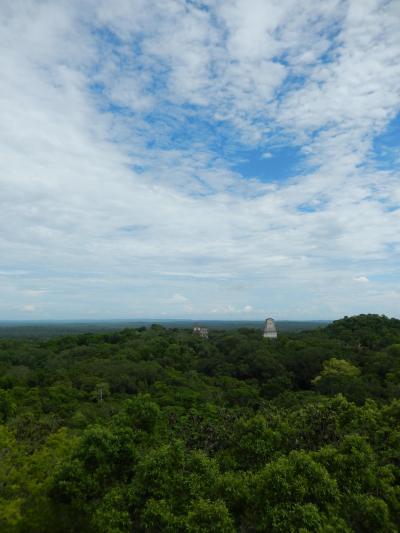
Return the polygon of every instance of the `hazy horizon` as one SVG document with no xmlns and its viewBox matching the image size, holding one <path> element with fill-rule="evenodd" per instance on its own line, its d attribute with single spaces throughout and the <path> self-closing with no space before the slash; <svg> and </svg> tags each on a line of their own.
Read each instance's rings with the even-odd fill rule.
<svg viewBox="0 0 400 533">
<path fill-rule="evenodd" d="M 52 323 L 68 323 L 72 324 L 97 323 L 123 323 L 127 322 L 138 323 L 147 322 L 145 323 L 180 322 L 195 322 L 218 322 L 247 323 L 258 322 L 262 323 L 266 320 L 261 318 L 247 319 L 224 319 L 202 318 L 166 318 L 161 317 L 149 318 L 144 317 L 142 318 L 130 318 L 90 319 L 86 318 L 66 319 L 59 318 L 57 319 L 24 319 L 0 319 L 0 324 L 13 323 L 24 323 L 28 324 L 41 323 L 51 324 Z M 337 319 L 313 319 L 305 320 L 283 319 L 275 319 L 276 322 L 330 322 Z"/>
<path fill-rule="evenodd" d="M 364 312 L 400 317 L 400 2 L 393 0 L 327 0 L 323 2 L 284 0 L 181 1 L 137 0 L 60 0 L 56 2 L 4 0 L 0 7 L 1 78 L 0 83 L 0 200 L 0 320 L 78 320 L 142 319 L 144 315 L 175 319 L 261 320 L 268 316 L 298 320 L 328 320 Z"/>
<path fill-rule="evenodd" d="M 258 329 L 262 332 L 266 320 L 228 320 L 198 319 L 146 318 L 140 319 L 78 320 L 62 320 L 58 319 L 48 320 L 0 320 L 0 338 L 46 338 L 67 335 L 93 333 L 104 333 L 118 331 L 128 328 L 139 328 L 144 327 L 148 328 L 153 325 L 159 325 L 167 329 L 187 329 L 192 330 L 194 326 L 202 326 L 212 330 L 235 330 L 243 328 Z M 333 322 L 329 320 L 313 320 L 307 321 L 285 320 L 275 320 L 278 332 L 285 333 L 293 333 L 307 330 L 311 330 L 326 326 Z"/>
</svg>

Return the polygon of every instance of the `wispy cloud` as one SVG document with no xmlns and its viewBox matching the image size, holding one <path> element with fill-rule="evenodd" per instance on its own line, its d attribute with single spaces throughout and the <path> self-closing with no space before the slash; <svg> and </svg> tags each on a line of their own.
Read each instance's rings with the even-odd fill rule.
<svg viewBox="0 0 400 533">
<path fill-rule="evenodd" d="M 323 2 L 245 0 L 197 2 L 148 0 L 27 2 L 6 2 L 0 9 L 1 78 L 0 83 L 0 225 L 0 318 L 16 317 L 32 287 L 47 287 L 40 297 L 42 317 L 137 316 L 177 313 L 170 300 L 173 294 L 188 298 L 180 307 L 182 314 L 207 315 L 272 312 L 283 317 L 330 317 L 363 310 L 398 314 L 400 243 L 400 178 L 396 164 L 378 165 L 373 140 L 383 133 L 400 111 L 400 4 L 395 1 L 328 0 Z M 282 180 L 277 169 L 271 179 L 239 172 L 235 164 L 242 150 L 251 150 L 263 162 L 273 161 L 276 148 L 283 146 L 296 147 L 305 158 L 302 170 Z M 361 280 L 378 277 L 381 281 L 368 284 Z"/>
<path fill-rule="evenodd" d="M 369 282 L 369 278 L 365 276 L 358 276 L 353 278 L 354 280 L 355 281 L 359 283 L 367 283 Z"/>
<path fill-rule="evenodd" d="M 32 313 L 36 311 L 36 307 L 32 304 L 26 304 L 22 306 L 22 311 L 25 312 Z"/>
</svg>

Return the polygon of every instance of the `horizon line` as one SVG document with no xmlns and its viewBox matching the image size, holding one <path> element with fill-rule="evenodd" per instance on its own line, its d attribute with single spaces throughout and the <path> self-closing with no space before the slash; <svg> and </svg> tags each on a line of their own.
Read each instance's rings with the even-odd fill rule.
<svg viewBox="0 0 400 533">
<path fill-rule="evenodd" d="M 271 316 L 264 318 L 181 318 L 163 318 L 159 317 L 153 318 L 71 318 L 34 318 L 0 319 L 0 324 L 21 323 L 28 323 L 32 324 L 45 323 L 74 323 L 119 322 L 141 322 L 150 323 L 173 322 L 245 322 L 263 322 Z M 339 318 L 333 318 L 329 319 L 323 318 L 294 319 L 290 318 L 277 318 L 271 317 L 278 322 L 331 322 Z"/>
</svg>

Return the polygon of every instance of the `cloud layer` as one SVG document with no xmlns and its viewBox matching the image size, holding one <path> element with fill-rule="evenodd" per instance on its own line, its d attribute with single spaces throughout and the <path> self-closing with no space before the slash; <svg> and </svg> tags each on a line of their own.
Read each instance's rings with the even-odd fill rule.
<svg viewBox="0 0 400 533">
<path fill-rule="evenodd" d="M 0 152 L 0 318 L 219 317 L 329 318 L 359 312 L 376 312 L 400 316 L 400 200 L 399 141 L 390 145 L 390 165 L 383 150 L 377 155 L 376 143 L 395 122 L 400 110 L 400 4 L 396 1 L 367 0 L 312 2 L 247 0 L 194 2 L 173 0 L 58 1 L 7 1 L 0 7 L 0 58 Z M 249 168 L 254 161 L 273 161 L 283 146 L 299 151 L 298 165 L 288 179 L 284 159 L 280 170 L 244 172 L 237 170 L 242 153 L 250 154 Z"/>
</svg>

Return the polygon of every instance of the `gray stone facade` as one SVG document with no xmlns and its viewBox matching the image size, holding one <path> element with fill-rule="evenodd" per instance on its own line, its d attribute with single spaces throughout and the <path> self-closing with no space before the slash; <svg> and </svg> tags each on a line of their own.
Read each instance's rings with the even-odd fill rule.
<svg viewBox="0 0 400 533">
<path fill-rule="evenodd" d="M 266 338 L 272 339 L 276 339 L 278 334 L 275 322 L 272 318 L 267 318 L 265 322 L 264 332 L 263 336 Z"/>
</svg>

